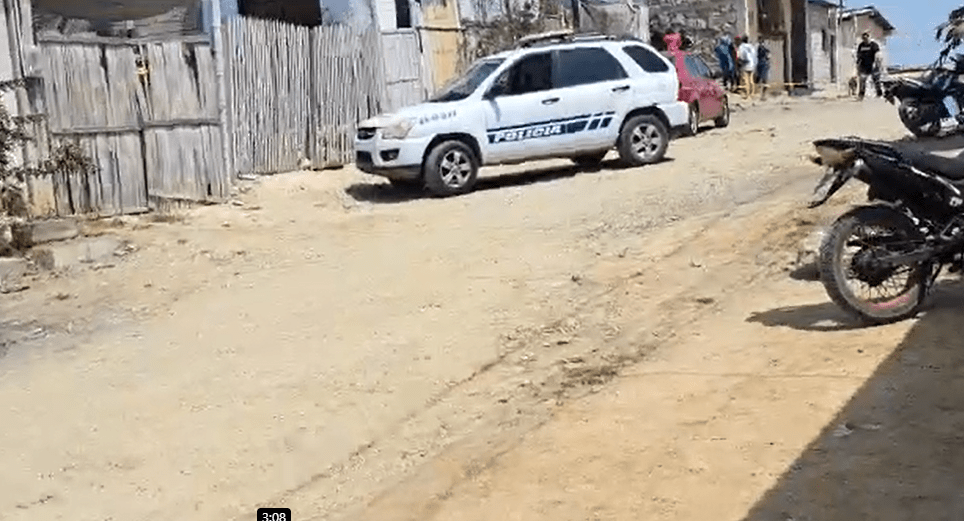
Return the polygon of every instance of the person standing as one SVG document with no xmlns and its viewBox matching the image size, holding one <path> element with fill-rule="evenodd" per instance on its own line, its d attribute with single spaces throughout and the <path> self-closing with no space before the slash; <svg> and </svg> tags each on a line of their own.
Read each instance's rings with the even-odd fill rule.
<svg viewBox="0 0 964 521">
<path fill-rule="evenodd" d="M 872 79 L 876 93 L 876 96 L 879 98 L 883 96 L 881 81 L 882 69 L 883 68 L 882 59 L 881 55 L 878 53 L 875 60 L 874 67 L 874 71 L 872 75 Z"/>
<path fill-rule="evenodd" d="M 681 28 L 677 33 L 679 34 L 680 38 L 680 45 L 679 49 L 685 51 L 691 50 L 693 43 L 692 41 L 686 33 L 685 29 Z"/>
<path fill-rule="evenodd" d="M 739 88 L 741 73 L 738 53 L 737 48 L 741 39 L 736 35 L 730 42 L 729 46 L 730 48 L 730 52 L 734 66 L 732 80 L 732 87 L 734 92 Z"/>
<path fill-rule="evenodd" d="M 767 88 L 770 65 L 770 50 L 760 39 L 757 44 L 757 52 L 756 81 L 759 86 L 760 86 L 761 98 L 765 98 Z"/>
<path fill-rule="evenodd" d="M 732 89 L 734 85 L 733 79 L 735 70 L 733 58 L 731 50 L 732 46 L 732 41 L 728 35 L 725 35 L 719 39 L 718 45 L 714 49 L 715 54 L 720 66 L 724 88 Z"/>
<path fill-rule="evenodd" d="M 749 37 L 744 36 L 739 39 L 740 43 L 738 49 L 738 56 L 743 78 L 743 83 L 746 89 L 745 97 L 752 97 L 755 93 L 755 85 L 754 76 L 756 71 L 757 59 L 757 47 L 750 43 Z"/>
<path fill-rule="evenodd" d="M 868 79 L 874 78 L 875 69 L 878 63 L 878 55 L 880 51 L 879 45 L 871 39 L 868 31 L 861 34 L 861 40 L 856 49 L 856 61 L 858 77 L 858 100 L 864 100 L 866 85 Z M 879 81 L 875 81 L 875 87 L 878 97 L 882 95 Z"/>
</svg>

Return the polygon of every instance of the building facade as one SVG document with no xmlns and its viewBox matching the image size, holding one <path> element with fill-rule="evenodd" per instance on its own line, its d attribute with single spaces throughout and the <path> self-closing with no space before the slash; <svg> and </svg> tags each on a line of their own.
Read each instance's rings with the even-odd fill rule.
<svg viewBox="0 0 964 521">
<path fill-rule="evenodd" d="M 678 0 L 649 0 L 650 26 L 657 32 L 685 30 L 694 45 L 694 50 L 705 57 L 713 57 L 712 49 L 722 36 L 748 36 L 752 42 L 760 42 L 770 50 L 771 62 L 770 85 L 806 84 L 808 79 L 808 39 L 806 35 L 807 14 L 806 0 L 699 0 L 682 2 Z"/>
<path fill-rule="evenodd" d="M 839 58 L 839 21 L 840 9 L 836 3 L 825 0 L 808 0 L 808 31 L 810 38 L 810 76 L 814 84 L 818 87 L 837 83 L 839 74 L 838 62 Z"/>
<path fill-rule="evenodd" d="M 873 5 L 862 8 L 845 10 L 841 12 L 840 21 L 840 42 L 841 46 L 840 59 L 840 78 L 846 80 L 856 75 L 856 48 L 863 32 L 868 32 L 873 40 L 879 44 L 882 57 L 882 67 L 886 69 L 889 61 L 887 41 L 896 29 Z"/>
</svg>

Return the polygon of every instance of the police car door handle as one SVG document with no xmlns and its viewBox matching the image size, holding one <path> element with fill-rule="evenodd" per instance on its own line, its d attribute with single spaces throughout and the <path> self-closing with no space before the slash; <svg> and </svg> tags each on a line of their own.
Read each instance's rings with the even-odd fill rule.
<svg viewBox="0 0 964 521">
<path fill-rule="evenodd" d="M 614 92 L 621 92 L 629 90 L 630 86 L 628 85 L 622 85 L 624 86 L 620 86 L 612 88 L 613 93 Z"/>
<path fill-rule="evenodd" d="M 559 101 L 561 99 L 557 97 L 553 98 L 549 98 L 542 101 L 542 104 L 546 105 L 553 104 Z"/>
</svg>

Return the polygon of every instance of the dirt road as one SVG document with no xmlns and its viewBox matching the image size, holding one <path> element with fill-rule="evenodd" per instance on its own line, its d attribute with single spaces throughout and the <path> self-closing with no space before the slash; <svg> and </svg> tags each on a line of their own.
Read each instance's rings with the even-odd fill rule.
<svg viewBox="0 0 964 521">
<path fill-rule="evenodd" d="M 788 279 L 786 270 L 802 237 L 840 212 L 840 204 L 815 213 L 799 209 L 818 172 L 804 161 L 811 138 L 857 132 L 887 139 L 902 135 L 893 108 L 883 104 L 787 99 L 735 114 L 732 127 L 673 142 L 669 161 L 649 168 L 578 173 L 563 162 L 499 170 L 476 194 L 445 200 L 411 199 L 353 171 L 291 174 L 257 182 L 233 205 L 194 210 L 177 219 L 126 219 L 97 229 L 131 238 L 140 251 L 108 268 L 33 282 L 30 290 L 0 299 L 7 349 L 0 363 L 0 410 L 8 411 L 0 437 L 0 519 L 96 519 L 250 519 L 258 505 L 290 505 L 298 519 L 706 519 L 815 519 L 925 515 L 942 520 L 962 483 L 959 392 L 956 338 L 948 332 L 957 293 L 948 288 L 925 319 L 872 330 L 842 329 L 818 284 Z"/>
</svg>

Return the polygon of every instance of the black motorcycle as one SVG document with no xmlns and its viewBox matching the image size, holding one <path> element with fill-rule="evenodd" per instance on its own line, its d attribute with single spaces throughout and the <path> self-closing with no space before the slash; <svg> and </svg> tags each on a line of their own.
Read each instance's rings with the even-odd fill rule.
<svg viewBox="0 0 964 521">
<path fill-rule="evenodd" d="M 854 177 L 868 185 L 868 204 L 856 207 L 839 217 L 826 233 L 822 242 L 818 262 L 822 281 L 832 301 L 864 323 L 877 324 L 897 321 L 916 315 L 943 268 L 948 266 L 950 272 L 961 271 L 964 252 L 964 162 L 924 152 L 900 145 L 848 137 L 839 139 L 822 139 L 814 142 L 818 155 L 813 161 L 825 167 L 827 172 L 816 188 L 810 208 L 821 206 Z"/>
<path fill-rule="evenodd" d="M 957 55 L 946 59 L 943 55 L 918 78 L 888 78 L 880 81 L 884 97 L 892 104 L 899 100 L 898 114 L 903 125 L 917 137 L 932 137 L 939 133 L 945 120 L 951 120 L 952 126 L 957 127 L 964 123 L 964 115 L 961 111 L 961 105 L 964 101 L 964 84 L 959 79 L 959 75 L 964 74 L 964 57 Z"/>
</svg>

